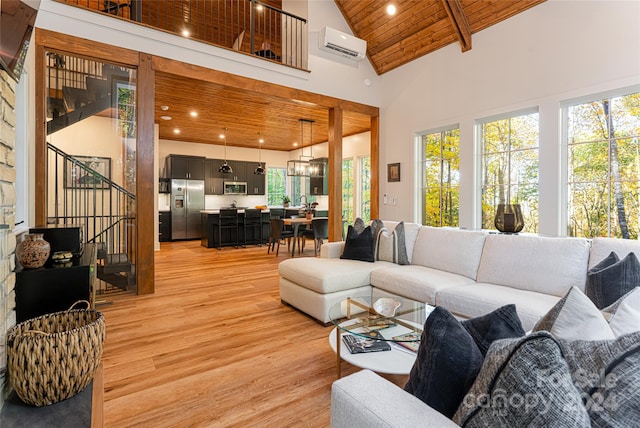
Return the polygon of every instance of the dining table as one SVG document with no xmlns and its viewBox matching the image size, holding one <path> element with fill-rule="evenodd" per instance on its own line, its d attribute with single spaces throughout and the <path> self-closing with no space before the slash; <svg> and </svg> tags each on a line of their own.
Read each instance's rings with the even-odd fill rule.
<svg viewBox="0 0 640 428">
<path fill-rule="evenodd" d="M 296 242 L 297 242 L 300 228 L 301 225 L 311 225 L 313 219 L 328 219 L 328 217 L 314 217 L 310 218 L 302 217 L 297 218 L 284 218 L 283 221 L 284 225 L 288 225 L 292 226 L 293 230 L 293 243 L 292 247 L 291 256 L 293 257 L 295 256 Z"/>
</svg>

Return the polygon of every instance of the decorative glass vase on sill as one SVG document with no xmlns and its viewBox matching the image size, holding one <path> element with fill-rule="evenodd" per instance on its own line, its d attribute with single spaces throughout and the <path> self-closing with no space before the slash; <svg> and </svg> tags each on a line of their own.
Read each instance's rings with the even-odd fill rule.
<svg viewBox="0 0 640 428">
<path fill-rule="evenodd" d="M 496 227 L 496 229 L 503 233 L 518 233 L 524 228 L 524 221 L 520 205 L 518 204 L 498 204 L 494 223 Z"/>
</svg>

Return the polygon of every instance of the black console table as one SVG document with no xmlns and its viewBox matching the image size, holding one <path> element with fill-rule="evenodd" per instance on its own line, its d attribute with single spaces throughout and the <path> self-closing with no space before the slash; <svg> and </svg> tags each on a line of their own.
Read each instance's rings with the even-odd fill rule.
<svg viewBox="0 0 640 428">
<path fill-rule="evenodd" d="M 66 310 L 78 300 L 86 300 L 90 302 L 93 308 L 94 296 L 94 284 L 96 268 L 96 244 L 84 244 L 82 256 L 74 257 L 68 266 L 56 265 L 50 261 L 41 268 L 33 269 L 25 269 L 17 263 L 16 268 L 16 321 L 21 322 L 31 318 L 54 312 Z"/>
</svg>

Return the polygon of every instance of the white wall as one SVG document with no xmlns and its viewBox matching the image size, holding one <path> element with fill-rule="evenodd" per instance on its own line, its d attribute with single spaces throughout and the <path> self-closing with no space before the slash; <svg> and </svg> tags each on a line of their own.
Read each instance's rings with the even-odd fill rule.
<svg viewBox="0 0 640 428">
<path fill-rule="evenodd" d="M 476 151 L 474 143 L 474 124 L 477 119 L 530 107 L 539 107 L 540 117 L 540 234 L 561 235 L 561 219 L 560 127 L 559 114 L 560 103 L 565 100 L 640 83 L 640 1 L 580 1 L 550 0 L 527 11 L 474 35 L 472 50 L 462 54 L 458 44 L 446 47 L 382 76 L 381 141 L 381 193 L 396 198 L 397 206 L 381 205 L 381 218 L 399 220 L 417 220 L 416 175 L 415 135 L 419 132 L 459 123 L 461 138 L 461 162 L 460 226 L 470 228 L 480 227 Z M 386 183 L 386 163 L 401 162 L 402 182 Z"/>
</svg>

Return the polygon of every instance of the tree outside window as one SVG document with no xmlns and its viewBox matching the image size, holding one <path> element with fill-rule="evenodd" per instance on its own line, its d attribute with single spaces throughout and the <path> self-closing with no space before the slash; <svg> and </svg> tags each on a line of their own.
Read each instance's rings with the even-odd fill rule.
<svg viewBox="0 0 640 428">
<path fill-rule="evenodd" d="M 351 224 L 355 221 L 355 217 L 353 200 L 354 192 L 353 159 L 343 159 L 342 166 L 342 217 L 343 223 L 345 222 Z"/>
<path fill-rule="evenodd" d="M 637 240 L 640 227 L 639 206 L 640 202 L 640 92 L 622 96 L 606 98 L 567 107 L 568 193 L 568 217 L 567 232 L 569 236 L 588 237 L 612 237 Z"/>
<path fill-rule="evenodd" d="M 286 194 L 286 168 L 268 167 L 267 170 L 267 202 L 269 206 L 278 206 L 282 205 L 282 199 Z"/>
<path fill-rule="evenodd" d="M 370 211 L 370 199 L 371 175 L 370 156 L 363 156 L 358 158 L 359 168 L 360 173 L 359 176 L 359 194 L 360 216 L 365 222 L 369 222 L 371 218 Z"/>
<path fill-rule="evenodd" d="M 494 221 L 498 204 L 520 204 L 525 224 L 523 232 L 538 233 L 538 178 L 539 114 L 536 112 L 487 122 L 481 124 L 482 159 L 482 229 L 495 229 Z"/>
<path fill-rule="evenodd" d="M 452 226 L 457 227 L 459 222 L 459 182 L 460 178 L 459 169 L 459 129 L 455 128 L 426 134 L 421 136 L 422 168 L 422 224 L 435 227 Z"/>
</svg>

